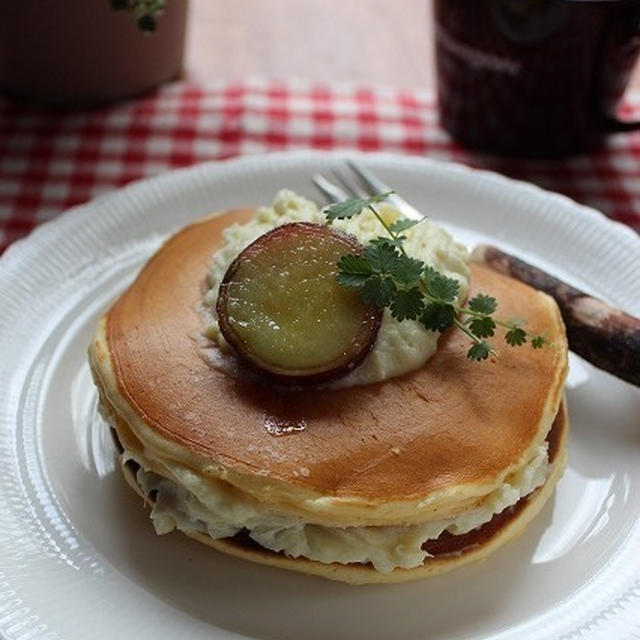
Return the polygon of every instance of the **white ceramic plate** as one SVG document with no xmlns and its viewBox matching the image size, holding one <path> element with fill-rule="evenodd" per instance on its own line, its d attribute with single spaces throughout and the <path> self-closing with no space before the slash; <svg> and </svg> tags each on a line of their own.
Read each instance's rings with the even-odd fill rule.
<svg viewBox="0 0 640 640">
<path fill-rule="evenodd" d="M 10 639 L 204 638 L 354 639 L 571 638 L 632 639 L 640 635 L 640 391 L 574 358 L 567 392 L 571 421 L 570 464 L 554 498 L 521 538 L 498 551 L 489 561 L 436 578 L 409 584 L 358 588 L 258 566 L 221 555 L 177 533 L 157 538 L 140 502 L 115 472 L 110 442 L 96 415 L 96 398 L 84 354 L 97 319 L 129 281 L 167 233 L 208 212 L 234 206 L 268 203 L 279 187 L 286 186 L 314 197 L 308 175 L 339 165 L 342 155 L 300 152 L 203 165 L 136 184 L 71 211 L 10 248 L 0 262 L 0 632 Z M 369 155 L 360 159 L 400 192 L 469 244 L 487 240 L 510 249 L 588 290 L 640 316 L 640 240 L 634 233 L 567 199 L 494 175 L 414 158 Z"/>
</svg>

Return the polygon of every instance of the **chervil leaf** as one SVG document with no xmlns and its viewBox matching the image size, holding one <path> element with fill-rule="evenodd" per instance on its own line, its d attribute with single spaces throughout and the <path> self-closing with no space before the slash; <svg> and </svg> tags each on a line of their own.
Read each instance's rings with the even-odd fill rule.
<svg viewBox="0 0 640 640">
<path fill-rule="evenodd" d="M 468 301 L 468 308 L 475 312 L 490 315 L 496 311 L 497 305 L 495 298 L 484 294 L 478 294 Z"/>
<path fill-rule="evenodd" d="M 346 254 L 341 257 L 338 263 L 338 267 L 341 272 L 348 274 L 354 274 L 369 275 L 373 273 L 371 266 L 366 258 L 358 254 Z"/>
<path fill-rule="evenodd" d="M 341 257 L 337 265 L 340 271 L 337 275 L 338 282 L 344 286 L 355 288 L 359 288 L 363 286 L 373 272 L 369 263 L 363 256 L 356 254 L 346 254 Z"/>
<path fill-rule="evenodd" d="M 427 281 L 436 276 L 440 273 L 430 265 L 425 265 L 424 270 L 424 276 Z"/>
<path fill-rule="evenodd" d="M 495 353 L 486 338 L 494 335 L 498 325 L 506 328 L 505 341 L 512 346 L 518 346 L 530 339 L 533 348 L 539 349 L 550 342 L 541 335 L 533 336 L 523 329 L 524 321 L 492 318 L 498 306 L 494 297 L 480 293 L 470 299 L 466 307 L 462 308 L 456 300 L 461 288 L 457 279 L 449 277 L 418 259 L 408 255 L 403 244 L 406 239 L 401 233 L 419 223 L 414 220 L 400 219 L 388 225 L 373 205 L 388 198 L 390 192 L 367 198 L 356 198 L 326 207 L 325 212 L 328 222 L 357 215 L 367 208 L 374 213 L 387 235 L 372 239 L 362 254 L 348 254 L 339 259 L 337 279 L 343 286 L 358 290 L 364 303 L 381 308 L 389 308 L 393 317 L 399 321 L 408 319 L 417 320 L 428 330 L 441 332 L 456 324 L 473 342 L 466 355 L 472 360 L 484 360 Z M 458 319 L 458 313 L 466 320 Z"/>
<path fill-rule="evenodd" d="M 384 244 L 371 244 L 364 250 L 364 256 L 370 265 L 373 272 L 385 274 L 390 273 L 394 266 L 398 260 L 400 255 L 398 251 L 395 247 Z"/>
<path fill-rule="evenodd" d="M 393 281 L 389 278 L 374 275 L 368 278 L 364 284 L 360 292 L 362 300 L 365 304 L 375 306 L 379 308 L 383 308 L 390 306 L 396 294 L 396 287 Z"/>
<path fill-rule="evenodd" d="M 389 196 L 395 193 L 393 190 L 388 190 L 390 191 L 383 192 L 372 196 L 366 199 L 367 205 L 372 204 L 379 203 L 387 200 Z"/>
<path fill-rule="evenodd" d="M 417 283 L 419 281 L 424 265 L 422 261 L 408 256 L 404 254 L 399 254 L 396 261 L 389 269 L 391 276 L 401 284 L 410 285 Z"/>
<path fill-rule="evenodd" d="M 427 294 L 432 297 L 443 302 L 452 302 L 458 294 L 460 286 L 457 280 L 445 276 L 431 267 L 431 266 L 424 267 L 424 273 L 427 284 Z"/>
<path fill-rule="evenodd" d="M 423 294 L 416 286 L 408 290 L 398 290 L 393 298 L 391 305 L 391 311 L 393 316 L 400 321 L 407 319 L 416 319 L 421 313 L 423 309 Z"/>
<path fill-rule="evenodd" d="M 404 236 L 400 236 L 396 238 L 384 237 L 377 237 L 371 240 L 368 246 L 387 246 L 393 248 L 398 248 L 402 247 L 402 242 L 406 239 Z"/>
<path fill-rule="evenodd" d="M 335 220 L 349 218 L 359 214 L 368 205 L 368 201 L 360 198 L 356 198 L 333 204 L 325 208 L 324 212 L 330 225 Z"/>
<path fill-rule="evenodd" d="M 377 194 L 369 198 L 354 198 L 341 202 L 332 204 L 324 209 L 324 213 L 330 225 L 336 219 L 350 218 L 360 214 L 366 208 L 373 204 L 381 202 L 387 199 L 394 191 L 388 191 L 388 192 Z"/>
<path fill-rule="evenodd" d="M 531 338 L 531 344 L 534 349 L 538 349 L 543 347 L 546 341 L 544 337 L 541 335 L 537 335 Z"/>
<path fill-rule="evenodd" d="M 491 346 L 486 341 L 482 341 L 472 345 L 472 346 L 467 353 L 467 357 L 473 360 L 479 361 L 483 360 L 487 358 L 491 352 Z"/>
<path fill-rule="evenodd" d="M 393 233 L 400 233 L 411 228 L 419 223 L 422 220 L 398 219 L 389 226 L 389 230 Z"/>
<path fill-rule="evenodd" d="M 338 283 L 346 287 L 359 289 L 363 287 L 367 282 L 369 280 L 370 276 L 362 274 L 352 274 L 343 272 L 339 272 L 336 276 Z"/>
<path fill-rule="evenodd" d="M 508 331 L 505 335 L 505 340 L 509 345 L 514 346 L 520 346 L 526 342 L 526 332 L 522 328 L 518 327 L 514 327 Z"/>
<path fill-rule="evenodd" d="M 485 316 L 480 318 L 476 317 L 472 318 L 469 322 L 469 328 L 475 336 L 483 338 L 493 336 L 495 332 L 496 325 L 493 319 L 488 316 Z"/>
<path fill-rule="evenodd" d="M 420 321 L 426 329 L 441 332 L 452 326 L 455 318 L 455 310 L 450 304 L 430 303 L 426 306 L 420 318 Z"/>
</svg>

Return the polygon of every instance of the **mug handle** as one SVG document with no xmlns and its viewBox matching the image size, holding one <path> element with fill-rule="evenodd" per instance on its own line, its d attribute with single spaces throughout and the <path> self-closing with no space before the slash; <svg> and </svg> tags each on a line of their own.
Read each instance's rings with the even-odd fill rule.
<svg viewBox="0 0 640 640">
<path fill-rule="evenodd" d="M 625 121 L 603 116 L 601 122 L 601 126 L 604 131 L 608 133 L 621 133 L 634 131 L 640 129 L 640 120 L 635 120 Z"/>
</svg>

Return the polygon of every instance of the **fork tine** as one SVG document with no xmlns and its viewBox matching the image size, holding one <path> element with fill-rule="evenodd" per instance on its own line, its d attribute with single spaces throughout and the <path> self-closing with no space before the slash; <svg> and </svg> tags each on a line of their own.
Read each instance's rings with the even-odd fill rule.
<svg viewBox="0 0 640 640">
<path fill-rule="evenodd" d="M 370 191 L 370 195 L 392 191 L 394 190 L 381 180 L 372 172 L 362 165 L 351 159 L 347 159 L 346 163 L 362 182 Z M 426 217 L 426 216 L 401 197 L 395 193 L 391 193 L 386 199 L 399 210 L 402 214 L 411 219 L 420 220 Z"/>
<path fill-rule="evenodd" d="M 365 167 L 348 158 L 345 162 L 367 187 L 371 191 L 370 195 L 392 191 L 392 188 L 381 180 L 378 177 Z"/>
<path fill-rule="evenodd" d="M 346 162 L 366 190 L 355 185 L 340 172 L 335 170 L 331 172 L 342 186 L 338 185 L 317 173 L 310 177 L 313 183 L 327 201 L 331 203 L 340 202 L 353 197 L 366 198 L 371 195 L 392 191 L 390 187 L 362 165 L 348 158 Z M 391 204 L 407 218 L 417 220 L 421 220 L 426 217 L 419 211 L 405 200 L 393 192 L 387 199 Z"/>
<path fill-rule="evenodd" d="M 349 194 L 341 188 L 328 180 L 320 174 L 314 174 L 311 179 L 313 183 L 327 201 L 332 203 L 339 202 L 349 199 Z"/>
<path fill-rule="evenodd" d="M 336 170 L 332 170 L 333 175 L 350 195 L 357 198 L 366 198 L 373 194 L 367 193 L 356 185 L 349 182 L 340 172 Z"/>
</svg>

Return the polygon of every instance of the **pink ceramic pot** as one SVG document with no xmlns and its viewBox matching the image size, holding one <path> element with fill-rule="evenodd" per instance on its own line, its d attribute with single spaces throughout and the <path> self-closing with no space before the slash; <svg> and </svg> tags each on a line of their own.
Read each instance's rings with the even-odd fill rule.
<svg viewBox="0 0 640 640">
<path fill-rule="evenodd" d="M 13 97 L 43 103 L 69 106 L 105 103 L 138 95 L 178 75 L 182 69 L 187 9 L 187 0 L 167 0 L 167 10 L 158 18 L 156 31 L 151 35 L 145 35 L 139 30 L 128 12 L 112 10 L 108 0 L 0 0 L 0 92 Z"/>
</svg>

